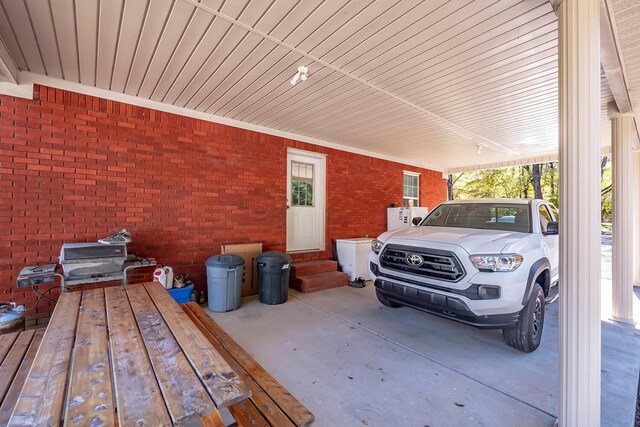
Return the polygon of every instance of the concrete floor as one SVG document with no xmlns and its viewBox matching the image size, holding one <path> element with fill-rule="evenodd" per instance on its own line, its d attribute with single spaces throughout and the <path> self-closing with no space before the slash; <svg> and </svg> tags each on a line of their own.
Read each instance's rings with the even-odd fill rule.
<svg viewBox="0 0 640 427">
<path fill-rule="evenodd" d="M 363 289 L 344 287 L 306 295 L 291 290 L 288 303 L 276 306 L 261 305 L 255 297 L 245 298 L 239 311 L 209 314 L 296 397 L 316 415 L 314 426 L 525 426 L 552 426 L 556 418 L 558 404 L 557 343 L 558 304 L 548 306 L 543 339 L 540 348 L 532 354 L 524 354 L 509 347 L 503 342 L 500 331 L 476 329 L 408 308 L 393 309 L 381 306 L 376 299 L 371 282 Z M 630 326 L 602 321 L 602 426 L 633 426 L 635 403 L 640 363 L 640 331 Z M 603 303 L 610 292 L 610 271 L 607 276 L 607 247 L 603 246 Z"/>
</svg>

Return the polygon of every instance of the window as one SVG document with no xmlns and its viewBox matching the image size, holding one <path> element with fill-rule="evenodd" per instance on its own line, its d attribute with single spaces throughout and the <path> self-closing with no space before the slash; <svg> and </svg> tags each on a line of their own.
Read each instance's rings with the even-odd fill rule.
<svg viewBox="0 0 640 427">
<path fill-rule="evenodd" d="M 314 165 L 300 162 L 292 161 L 291 164 L 291 205 L 294 206 L 313 207 L 314 205 L 313 191 L 314 177 Z"/>
<path fill-rule="evenodd" d="M 547 206 L 552 214 L 554 219 L 554 221 L 559 221 L 559 215 L 558 211 L 555 206 L 554 206 L 550 204 Z"/>
<path fill-rule="evenodd" d="M 465 203 L 453 204 L 447 203 L 441 205 L 431 212 L 427 217 L 420 225 L 425 226 L 450 227 L 481 229 L 522 232 L 530 232 L 530 224 L 529 205 L 525 204 L 481 203 Z"/>
<path fill-rule="evenodd" d="M 548 223 L 552 221 L 551 217 L 547 208 L 544 204 L 539 207 L 539 212 L 541 228 L 541 232 L 544 233 L 548 230 L 547 229 Z"/>
<path fill-rule="evenodd" d="M 403 181 L 403 206 L 407 207 L 410 206 L 419 206 L 419 174 L 410 172 L 404 172 Z"/>
</svg>

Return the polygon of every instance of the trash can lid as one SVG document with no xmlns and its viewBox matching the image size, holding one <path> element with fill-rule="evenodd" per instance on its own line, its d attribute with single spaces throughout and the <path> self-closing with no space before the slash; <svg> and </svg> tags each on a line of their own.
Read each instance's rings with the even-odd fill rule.
<svg viewBox="0 0 640 427">
<path fill-rule="evenodd" d="M 239 266 L 244 264 L 244 259 L 238 255 L 232 254 L 222 254 L 209 257 L 205 263 L 207 267 L 234 267 Z"/>
<path fill-rule="evenodd" d="M 290 263 L 291 259 L 288 254 L 276 251 L 269 251 L 263 253 L 256 258 L 257 261 L 262 262 L 280 262 L 284 264 Z"/>
</svg>

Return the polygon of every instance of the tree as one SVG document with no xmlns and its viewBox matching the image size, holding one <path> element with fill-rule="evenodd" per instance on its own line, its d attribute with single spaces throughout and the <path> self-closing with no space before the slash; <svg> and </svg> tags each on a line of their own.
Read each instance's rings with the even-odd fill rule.
<svg viewBox="0 0 640 427">
<path fill-rule="evenodd" d="M 549 163 L 518 166 L 508 168 L 471 172 L 454 176 L 452 182 L 452 192 L 456 199 L 491 198 L 517 198 L 528 197 L 532 192 L 534 197 L 548 200 L 555 205 L 560 207 L 559 202 L 558 187 L 559 171 L 557 162 L 547 162 Z M 612 214 L 611 200 L 612 190 L 611 164 L 610 156 L 603 156 L 600 164 L 601 168 L 601 189 L 602 222 L 610 222 Z"/>
<path fill-rule="evenodd" d="M 542 164 L 533 164 L 532 167 L 531 183 L 533 187 L 534 191 L 534 198 L 538 199 L 542 199 L 543 197 L 541 183 L 541 170 Z"/>
</svg>

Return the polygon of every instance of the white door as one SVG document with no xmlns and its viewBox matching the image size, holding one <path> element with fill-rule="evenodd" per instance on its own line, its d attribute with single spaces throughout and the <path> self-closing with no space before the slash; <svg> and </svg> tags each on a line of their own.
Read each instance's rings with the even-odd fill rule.
<svg viewBox="0 0 640 427">
<path fill-rule="evenodd" d="M 325 222 L 325 156 L 296 150 L 289 150 L 287 158 L 287 252 L 324 250 Z"/>
</svg>

